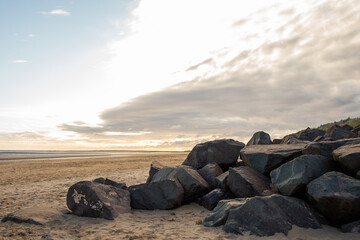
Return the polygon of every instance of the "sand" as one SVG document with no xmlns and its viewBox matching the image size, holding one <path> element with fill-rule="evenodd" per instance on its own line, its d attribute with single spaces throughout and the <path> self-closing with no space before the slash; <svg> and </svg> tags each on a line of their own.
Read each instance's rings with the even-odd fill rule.
<svg viewBox="0 0 360 240">
<path fill-rule="evenodd" d="M 338 229 L 327 226 L 321 229 L 305 229 L 293 227 L 288 236 L 279 233 L 271 237 L 259 237 L 246 235 L 242 236 L 223 232 L 220 228 L 206 228 L 201 225 L 202 220 L 211 212 L 194 203 L 171 210 L 156 210 L 152 211 L 134 210 L 130 213 L 121 215 L 113 221 L 75 216 L 66 212 L 66 196 L 68 188 L 73 184 L 82 180 L 91 180 L 98 177 L 104 177 L 131 185 L 145 182 L 147 177 L 150 163 L 155 160 L 169 166 L 179 165 L 186 157 L 187 153 L 169 153 L 167 154 L 155 154 L 128 156 L 81 159 L 0 162 L 0 218 L 9 213 L 17 211 L 30 215 L 45 225 L 20 224 L 11 222 L 0 223 L 0 239 L 292 239 L 296 240 L 307 239 L 359 239 L 359 235 L 341 233 Z"/>
</svg>

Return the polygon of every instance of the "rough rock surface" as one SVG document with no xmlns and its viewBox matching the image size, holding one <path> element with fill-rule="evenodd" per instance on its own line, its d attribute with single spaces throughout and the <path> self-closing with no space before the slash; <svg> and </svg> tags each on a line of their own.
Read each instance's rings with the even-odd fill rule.
<svg viewBox="0 0 360 240">
<path fill-rule="evenodd" d="M 332 152 L 336 149 L 344 145 L 349 145 L 360 144 L 360 138 L 354 138 L 352 139 L 343 139 L 335 141 L 328 141 L 312 142 L 306 145 L 304 149 L 303 150 L 303 154 L 317 155 L 321 155 L 330 158 L 332 158 Z"/>
<path fill-rule="evenodd" d="M 146 182 L 148 183 L 152 181 L 153 176 L 161 169 L 165 167 L 164 165 L 163 165 L 157 161 L 153 161 L 150 166 L 149 175 Z"/>
<path fill-rule="evenodd" d="M 217 188 L 217 184 L 216 177 L 217 177 L 223 173 L 222 169 L 216 164 L 209 163 L 209 164 L 198 170 L 198 172 L 209 185 L 211 190 Z"/>
<path fill-rule="evenodd" d="M 273 194 L 273 195 L 262 197 L 257 197 L 241 199 L 227 200 L 220 201 L 216 208 L 213 211 L 211 215 L 206 218 L 203 223 L 204 226 L 215 226 L 224 225 L 223 230 L 229 232 L 240 234 L 247 232 L 260 236 L 271 236 L 277 233 L 281 232 L 286 235 L 293 225 L 304 228 L 321 228 L 321 225 L 315 214 L 305 202 L 296 198 Z"/>
<path fill-rule="evenodd" d="M 252 137 L 246 145 L 248 146 L 251 145 L 267 145 L 272 144 L 272 142 L 269 134 L 263 131 L 259 131 L 255 133 L 254 133 Z"/>
<path fill-rule="evenodd" d="M 333 156 L 336 161 L 341 165 L 343 171 L 347 174 L 351 176 L 356 177 L 357 172 L 360 170 L 360 144 L 356 144 L 354 145 L 345 145 L 333 151 Z"/>
<path fill-rule="evenodd" d="M 184 192 L 183 188 L 180 183 L 176 180 L 163 180 L 161 181 L 148 183 L 137 185 L 130 186 L 129 189 L 131 196 L 131 204 L 132 208 L 137 209 L 151 210 L 158 209 L 162 209 L 162 210 L 175 208 L 181 205 L 183 201 L 184 197 Z"/>
<path fill-rule="evenodd" d="M 335 225 L 337 226 L 354 221 L 359 219 L 360 213 L 360 180 L 351 177 L 339 172 L 329 172 L 307 184 L 307 194 L 309 199 L 317 209 Z"/>
<path fill-rule="evenodd" d="M 152 182 L 156 182 L 169 179 L 170 180 L 178 179 L 184 190 L 184 202 L 187 203 L 191 202 L 204 195 L 210 191 L 210 186 L 201 176 L 197 171 L 188 166 L 179 166 L 174 168 L 170 167 L 166 167 L 158 171 L 154 176 Z"/>
<path fill-rule="evenodd" d="M 284 195 L 290 196 L 291 195 L 295 195 L 304 191 L 308 183 L 326 173 L 335 169 L 334 161 L 323 156 L 317 155 L 302 155 L 284 164 L 278 168 L 270 172 L 271 180 L 278 190 Z"/>
<path fill-rule="evenodd" d="M 229 175 L 229 171 L 227 171 L 217 177 L 216 180 L 217 184 L 217 188 L 223 189 L 221 190 L 223 191 L 228 191 L 229 189 L 227 185 L 227 180 Z"/>
<path fill-rule="evenodd" d="M 252 168 L 244 166 L 245 167 L 231 168 L 229 170 L 229 175 L 227 180 L 227 184 L 229 188 L 234 195 L 239 198 L 243 198 L 256 196 L 263 195 L 267 195 L 271 194 L 270 180 L 256 170 Z"/>
<path fill-rule="evenodd" d="M 245 162 L 246 165 L 254 168 L 260 172 L 260 173 L 267 174 L 274 169 L 287 162 L 301 155 L 302 155 L 302 150 L 305 146 L 305 144 L 274 144 L 272 145 L 255 145 L 247 146 L 243 149 L 240 152 L 241 159 Z"/>
<path fill-rule="evenodd" d="M 245 144 L 231 139 L 225 139 L 221 140 L 216 140 L 203 143 L 196 145 L 189 154 L 186 159 L 182 164 L 190 166 L 196 169 L 200 169 L 209 163 L 216 163 L 223 167 L 223 165 L 228 166 L 233 166 L 236 162 L 238 158 L 240 150 L 244 148 Z"/>
<path fill-rule="evenodd" d="M 312 129 L 308 128 L 303 131 L 301 131 L 298 137 L 298 139 L 303 140 L 310 141 L 314 141 L 317 137 L 321 137 L 325 135 L 325 131 L 318 129 Z"/>
<path fill-rule="evenodd" d="M 342 231 L 348 233 L 355 233 L 360 234 L 360 220 L 346 224 L 342 225 L 341 228 Z"/>
<path fill-rule="evenodd" d="M 127 187 L 125 183 L 119 183 L 112 180 L 106 178 L 106 179 L 101 177 L 101 178 L 94 179 L 93 182 L 99 183 L 107 185 L 109 185 L 122 189 L 127 189 Z"/>
<path fill-rule="evenodd" d="M 296 137 L 292 135 L 287 135 L 289 136 L 286 136 L 282 139 L 281 144 L 305 144 L 309 142 L 310 141 L 302 140 L 301 140 Z"/>
<path fill-rule="evenodd" d="M 222 191 L 220 188 L 217 188 L 207 194 L 201 198 L 200 197 L 199 204 L 209 210 L 213 210 L 217 205 L 219 201 L 226 199 L 232 199 L 236 197 L 231 193 Z"/>
<path fill-rule="evenodd" d="M 80 216 L 92 217 L 101 218 L 112 220 L 122 213 L 127 213 L 131 211 L 130 202 L 130 195 L 129 191 L 115 187 L 110 185 L 106 185 L 94 182 L 86 181 L 81 181 L 71 186 L 68 191 L 67 196 L 67 205 L 73 214 Z"/>
<path fill-rule="evenodd" d="M 350 131 L 353 129 L 350 129 L 345 126 L 341 127 L 341 126 L 335 124 L 328 129 L 327 130 L 324 136 L 326 138 L 330 138 L 334 140 L 344 139 L 349 138 L 356 138 L 357 136 L 358 135 Z"/>
</svg>

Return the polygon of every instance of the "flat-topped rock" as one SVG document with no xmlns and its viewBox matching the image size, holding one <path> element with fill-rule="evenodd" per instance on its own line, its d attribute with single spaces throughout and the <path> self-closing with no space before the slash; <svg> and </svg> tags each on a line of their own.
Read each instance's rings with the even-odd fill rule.
<svg viewBox="0 0 360 240">
<path fill-rule="evenodd" d="M 302 150 L 305 146 L 305 144 L 275 144 L 271 145 L 255 145 L 247 146 L 243 149 L 240 152 L 241 159 L 244 161 L 247 166 L 252 167 L 259 171 L 260 173 L 265 174 L 269 174 L 269 172 L 287 162 L 301 155 L 302 155 Z"/>
<path fill-rule="evenodd" d="M 360 170 L 360 144 L 356 144 L 354 145 L 345 145 L 340 147 L 333 151 L 333 157 L 341 166 L 343 171 L 347 174 L 351 176 L 356 177 L 357 172 Z"/>
<path fill-rule="evenodd" d="M 244 148 L 245 144 L 231 139 L 223 139 L 221 140 L 216 140 L 203 143 L 196 145 L 189 154 L 186 159 L 182 164 L 190 166 L 196 169 L 200 169 L 209 163 L 218 163 L 221 167 L 225 166 L 229 167 L 230 166 L 234 166 L 236 163 L 241 149 Z"/>
</svg>

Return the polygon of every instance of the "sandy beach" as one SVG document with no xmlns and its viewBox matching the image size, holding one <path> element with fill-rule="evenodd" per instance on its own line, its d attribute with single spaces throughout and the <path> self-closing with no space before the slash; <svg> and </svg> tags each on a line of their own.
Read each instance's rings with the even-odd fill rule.
<svg viewBox="0 0 360 240">
<path fill-rule="evenodd" d="M 0 223 L 0 239 L 294 239 L 298 240 L 305 239 L 358 239 L 358 235 L 352 234 L 345 234 L 334 228 L 327 226 L 318 230 L 293 227 L 288 236 L 280 234 L 270 237 L 261 238 L 247 235 L 243 236 L 223 232 L 221 228 L 207 228 L 202 226 L 202 221 L 210 212 L 196 203 L 189 204 L 176 209 L 166 211 L 162 210 L 149 211 L 139 210 L 134 210 L 130 213 L 121 215 L 113 221 L 75 216 L 67 213 L 66 204 L 66 196 L 68 188 L 73 184 L 82 180 L 92 180 L 98 177 L 106 177 L 118 182 L 125 182 L 128 186 L 145 182 L 148 175 L 150 163 L 155 160 L 169 166 L 173 166 L 181 164 L 188 154 L 184 152 L 174 153 L 163 154 L 159 153 L 145 154 L 139 154 L 132 156 L 112 156 L 100 158 L 88 158 L 53 160 L 10 161 L 0 162 L 0 218 L 9 213 L 21 210 L 27 212 L 35 218 L 46 223 L 43 225 L 19 224 L 11 222 Z"/>
</svg>

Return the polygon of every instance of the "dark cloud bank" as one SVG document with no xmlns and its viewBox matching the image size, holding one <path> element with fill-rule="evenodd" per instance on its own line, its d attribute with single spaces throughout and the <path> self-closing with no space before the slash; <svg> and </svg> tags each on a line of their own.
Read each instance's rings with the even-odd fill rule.
<svg viewBox="0 0 360 240">
<path fill-rule="evenodd" d="M 275 32 L 282 37 L 278 40 L 265 42 L 258 48 L 241 52 L 237 56 L 220 67 L 225 70 L 220 75 L 204 78 L 199 78 L 153 93 L 141 96 L 119 106 L 105 111 L 100 116 L 103 121 L 101 126 L 96 127 L 74 124 L 64 124 L 59 126 L 62 130 L 75 132 L 85 136 L 101 139 L 107 138 L 105 132 L 150 132 L 152 133 L 136 136 L 116 136 L 117 139 L 138 141 L 146 139 L 161 140 L 160 147 L 172 147 L 181 146 L 188 150 L 197 142 L 217 137 L 229 137 L 246 141 L 256 130 L 264 130 L 279 138 L 284 134 L 310 126 L 317 126 L 324 122 L 338 120 L 350 116 L 354 117 L 359 116 L 360 96 L 360 9 L 356 1 L 328 1 L 304 14 L 298 14 L 292 9 L 279 10 L 279 14 L 287 15 L 288 21 L 281 26 L 268 30 Z M 213 64 L 214 59 L 205 59 L 204 61 L 187 69 L 189 71 L 195 70 L 202 64 Z M 241 19 L 232 26 L 239 29 L 247 24 L 246 20 Z M 178 139 L 173 141 L 167 139 Z"/>
</svg>

